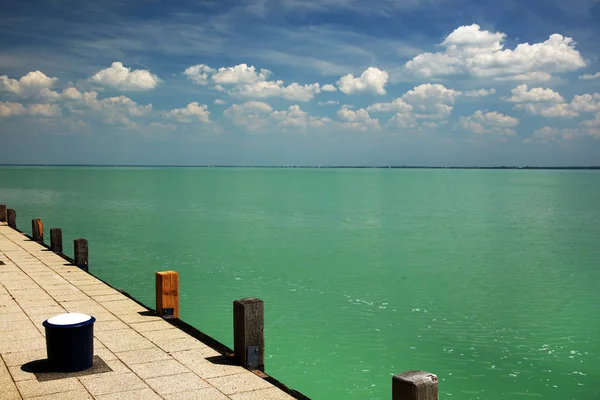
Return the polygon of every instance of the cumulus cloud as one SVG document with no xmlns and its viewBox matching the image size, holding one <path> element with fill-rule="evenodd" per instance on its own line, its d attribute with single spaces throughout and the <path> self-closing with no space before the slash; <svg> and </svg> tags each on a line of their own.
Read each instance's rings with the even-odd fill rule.
<svg viewBox="0 0 600 400">
<path fill-rule="evenodd" d="M 573 110 L 568 103 L 552 104 L 554 105 L 544 104 L 534 104 L 531 103 L 527 104 L 518 104 L 515 108 L 521 109 L 528 113 L 528 114 L 554 118 L 573 118 L 579 116 L 578 112 Z"/>
<path fill-rule="evenodd" d="M 405 93 L 401 98 L 406 104 L 410 105 L 418 118 L 441 119 L 448 117 L 451 113 L 456 98 L 462 94 L 460 91 L 449 89 L 440 84 L 422 84 Z"/>
<path fill-rule="evenodd" d="M 209 67 L 203 64 L 188 67 L 184 73 L 190 79 L 196 83 L 201 84 L 208 84 L 210 81 L 215 84 L 214 89 L 224 92 L 228 91 L 231 95 L 239 97 L 257 98 L 282 97 L 290 100 L 303 101 L 311 100 L 315 95 L 321 92 L 320 84 L 316 83 L 303 85 L 294 82 L 286 86 L 282 80 L 268 80 L 273 73 L 266 69 L 262 69 L 258 70 L 256 67 L 245 64 L 241 64 L 230 67 L 222 67 L 217 70 Z"/>
<path fill-rule="evenodd" d="M 558 93 L 550 89 L 545 89 L 540 87 L 529 89 L 526 84 L 522 84 L 511 90 L 512 97 L 504 98 L 505 101 L 516 103 L 533 102 L 541 102 L 560 103 L 564 102 L 563 97 Z"/>
<path fill-rule="evenodd" d="M 188 67 L 184 72 L 187 77 L 197 84 L 205 85 L 208 84 L 208 81 L 210 74 L 214 73 L 216 70 L 206 65 L 202 64 L 192 66 Z"/>
<path fill-rule="evenodd" d="M 436 53 L 424 53 L 417 56 L 405 64 L 405 68 L 416 75 L 430 78 L 435 77 L 445 77 L 453 75 L 468 75 L 480 78 L 491 78 L 503 80 L 547 80 L 551 78 L 552 74 L 573 71 L 586 66 L 586 62 L 575 48 L 575 43 L 572 38 L 566 37 L 559 34 L 553 34 L 544 42 L 531 44 L 527 43 L 521 43 L 514 49 L 505 49 L 503 43 L 506 37 L 505 33 L 483 30 L 476 24 L 466 26 L 461 26 L 454 30 L 441 44 L 444 50 Z"/>
<path fill-rule="evenodd" d="M 398 98 L 389 103 L 376 103 L 367 107 L 366 110 L 370 112 L 386 112 L 393 111 L 404 112 L 408 112 L 412 111 L 413 107 L 405 102 L 402 98 Z"/>
<path fill-rule="evenodd" d="M 519 123 L 519 119 L 496 112 L 486 112 L 479 110 L 470 116 L 460 117 L 456 127 L 479 134 L 488 133 L 493 133 L 511 136 L 517 134 L 512 128 L 516 127 Z"/>
<path fill-rule="evenodd" d="M 337 89 L 334 85 L 330 84 L 326 84 L 321 87 L 322 92 L 323 91 L 328 92 L 332 92 L 337 91 Z"/>
<path fill-rule="evenodd" d="M 174 118 L 181 122 L 189 123 L 194 121 L 209 122 L 210 113 L 208 109 L 207 105 L 201 105 L 197 102 L 193 102 L 188 104 L 185 108 L 174 109 L 165 113 L 166 118 Z"/>
<path fill-rule="evenodd" d="M 579 77 L 580 80 L 587 80 L 600 79 L 600 72 L 598 72 L 594 74 L 584 74 L 580 76 Z"/>
<path fill-rule="evenodd" d="M 496 92 L 495 88 L 487 89 L 482 88 L 482 89 L 466 91 L 464 94 L 467 97 L 483 97 L 495 94 Z"/>
<path fill-rule="evenodd" d="M 338 110 L 337 115 L 342 121 L 337 124 L 344 129 L 362 131 L 369 131 L 380 130 L 381 126 L 378 120 L 370 117 L 369 112 L 363 108 L 355 110 L 343 106 Z"/>
<path fill-rule="evenodd" d="M 546 126 L 533 132 L 533 135 L 523 140 L 527 143 L 536 142 L 547 143 L 554 142 L 562 140 L 570 140 L 576 138 L 581 137 L 583 132 L 581 130 L 569 128 L 555 128 Z"/>
<path fill-rule="evenodd" d="M 26 106 L 20 103 L 12 102 L 0 102 L 0 117 L 7 117 L 23 115 L 27 115 L 37 117 L 43 117 L 47 118 L 60 116 L 62 111 L 60 107 L 54 104 L 30 104 Z"/>
<path fill-rule="evenodd" d="M 152 74 L 147 70 L 132 70 L 126 67 L 120 62 L 113 62 L 111 67 L 101 70 L 91 77 L 90 80 L 95 83 L 123 90 L 138 91 L 149 90 L 155 88 L 161 81 L 156 75 Z"/>
<path fill-rule="evenodd" d="M 0 90 L 9 92 L 25 97 L 38 94 L 42 90 L 51 88 L 56 82 L 58 78 L 49 77 L 40 71 L 32 71 L 17 80 L 10 78 L 6 75 L 0 76 Z"/>
<path fill-rule="evenodd" d="M 321 128 L 332 125 L 333 121 L 328 118 L 311 116 L 298 105 L 293 105 L 283 110 L 275 110 L 269 105 L 263 102 L 255 101 L 250 101 L 245 103 L 233 105 L 224 111 L 224 115 L 232 120 L 234 124 L 243 126 L 250 131 L 263 132 L 275 129 L 283 132 L 290 131 L 303 131 L 309 128 Z"/>
<path fill-rule="evenodd" d="M 337 84 L 341 92 L 348 94 L 352 94 L 364 92 L 381 95 L 386 93 L 385 87 L 388 82 L 388 73 L 375 67 L 370 67 L 362 73 L 360 77 L 355 78 L 353 74 L 348 74 L 340 78 Z"/>
<path fill-rule="evenodd" d="M 575 111 L 580 112 L 595 112 L 600 111 L 600 93 L 595 93 L 591 94 L 575 95 L 569 106 Z"/>
<path fill-rule="evenodd" d="M 0 117 L 3 118 L 20 115 L 25 114 L 26 110 L 23 104 L 15 102 L 0 102 Z"/>
<path fill-rule="evenodd" d="M 214 104 L 221 105 L 223 105 L 227 103 L 225 100 L 220 99 L 216 99 L 214 102 Z"/>
<path fill-rule="evenodd" d="M 339 104 L 339 101 L 332 100 L 329 100 L 325 101 L 318 101 L 317 104 L 320 105 L 335 105 Z"/>
</svg>

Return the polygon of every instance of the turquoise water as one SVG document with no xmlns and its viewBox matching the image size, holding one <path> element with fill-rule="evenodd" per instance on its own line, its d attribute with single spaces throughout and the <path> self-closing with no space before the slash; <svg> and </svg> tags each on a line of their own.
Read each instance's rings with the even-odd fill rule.
<svg viewBox="0 0 600 400">
<path fill-rule="evenodd" d="M 232 300 L 251 295 L 265 300 L 266 324 L 266 372 L 315 399 L 379 399 L 391 397 L 391 374 L 420 368 L 438 374 L 441 399 L 596 399 L 600 397 L 600 288 L 600 173 L 589 171 L 461 170 L 104 168 L 0 168 L 0 201 L 17 210 L 18 227 L 30 233 L 32 218 L 43 218 L 45 228 L 62 227 L 65 244 L 80 236 L 90 239 L 90 271 L 151 306 L 154 301 L 154 272 L 170 268 L 180 272 L 182 319 L 232 347 Z"/>
</svg>

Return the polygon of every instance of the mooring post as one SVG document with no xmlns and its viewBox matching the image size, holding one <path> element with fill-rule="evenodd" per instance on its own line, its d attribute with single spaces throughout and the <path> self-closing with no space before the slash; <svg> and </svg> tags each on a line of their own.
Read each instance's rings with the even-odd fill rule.
<svg viewBox="0 0 600 400">
<path fill-rule="evenodd" d="M 32 222 L 32 239 L 37 242 L 42 243 L 43 243 L 44 239 L 43 238 L 44 236 L 43 223 L 41 219 L 33 219 Z"/>
<path fill-rule="evenodd" d="M 13 209 L 8 209 L 7 212 L 7 218 L 8 226 L 14 229 L 17 229 L 16 220 L 16 211 Z"/>
<path fill-rule="evenodd" d="M 74 261 L 75 265 L 84 270 L 88 271 L 89 266 L 88 261 L 88 240 L 81 238 L 74 240 Z"/>
<path fill-rule="evenodd" d="M 62 230 L 59 228 L 53 228 L 51 229 L 50 230 L 51 250 L 56 253 L 62 253 L 63 249 L 62 238 Z"/>
<path fill-rule="evenodd" d="M 0 222 L 6 222 L 7 220 L 7 206 L 4 204 L 0 204 Z"/>
<path fill-rule="evenodd" d="M 155 276 L 156 292 L 156 314 L 166 319 L 179 318 L 179 282 L 178 273 L 175 271 L 163 271 L 161 272 L 157 272 Z"/>
<path fill-rule="evenodd" d="M 392 400 L 438 400 L 438 379 L 436 375 L 425 371 L 409 371 L 404 373 L 398 374 L 393 376 L 392 387 Z"/>
<path fill-rule="evenodd" d="M 257 298 L 246 298 L 233 301 L 234 357 L 237 363 L 247 369 L 264 371 L 264 302 Z"/>
</svg>

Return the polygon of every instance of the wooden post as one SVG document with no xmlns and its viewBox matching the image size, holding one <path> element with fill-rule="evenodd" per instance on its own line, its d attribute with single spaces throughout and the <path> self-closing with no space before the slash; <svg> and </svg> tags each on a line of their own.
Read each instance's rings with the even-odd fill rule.
<svg viewBox="0 0 600 400">
<path fill-rule="evenodd" d="M 246 298 L 233 301 L 234 357 L 237 363 L 247 369 L 264 371 L 264 302 L 257 298 Z"/>
<path fill-rule="evenodd" d="M 7 220 L 7 206 L 4 204 L 0 204 L 0 222 L 6 222 Z"/>
<path fill-rule="evenodd" d="M 41 219 L 33 219 L 32 222 L 32 237 L 34 241 L 41 243 L 43 243 L 44 232 L 43 227 L 43 223 Z"/>
<path fill-rule="evenodd" d="M 166 319 L 179 318 L 179 282 L 178 273 L 174 271 L 163 271 L 161 272 L 157 272 L 155 276 L 156 292 L 156 314 Z"/>
<path fill-rule="evenodd" d="M 62 230 L 59 228 L 52 228 L 50 230 L 51 250 L 56 253 L 62 253 L 63 249 L 62 238 Z"/>
<path fill-rule="evenodd" d="M 393 376 L 392 389 L 392 400 L 438 400 L 438 377 L 434 374 L 423 371 L 409 371 L 404 373 L 398 374 Z"/>
<path fill-rule="evenodd" d="M 16 211 L 13 209 L 8 209 L 7 212 L 7 218 L 8 226 L 14 229 L 17 229 L 16 222 Z"/>
<path fill-rule="evenodd" d="M 87 271 L 89 266 L 88 261 L 88 240 L 81 238 L 74 240 L 74 259 L 75 265 L 84 270 Z"/>
</svg>

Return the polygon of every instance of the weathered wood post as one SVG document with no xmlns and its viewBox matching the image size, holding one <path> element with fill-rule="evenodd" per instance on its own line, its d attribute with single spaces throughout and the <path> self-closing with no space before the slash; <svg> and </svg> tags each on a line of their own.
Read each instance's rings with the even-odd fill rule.
<svg viewBox="0 0 600 400">
<path fill-rule="evenodd" d="M 264 371 L 264 302 L 257 298 L 246 298 L 233 301 L 234 357 L 238 364 L 248 369 Z"/>
<path fill-rule="evenodd" d="M 8 209 L 7 212 L 7 218 L 8 226 L 14 229 L 17 229 L 16 220 L 16 211 L 13 209 Z"/>
<path fill-rule="evenodd" d="M 75 265 L 84 270 L 87 271 L 89 266 L 88 261 L 88 240 L 81 238 L 74 240 L 74 261 Z"/>
<path fill-rule="evenodd" d="M 51 250 L 56 253 L 62 253 L 63 249 L 62 238 L 62 230 L 59 228 L 52 228 L 50 230 Z"/>
<path fill-rule="evenodd" d="M 178 273 L 175 271 L 163 271 L 161 272 L 157 272 L 155 276 L 156 292 L 156 314 L 166 319 L 179 318 L 179 282 Z"/>
<path fill-rule="evenodd" d="M 409 371 L 404 373 L 398 374 L 393 376 L 392 387 L 392 400 L 438 400 L 438 379 L 436 375 L 425 371 Z"/>
<path fill-rule="evenodd" d="M 0 204 L 0 222 L 6 222 L 7 220 L 7 206 L 4 204 Z"/>
<path fill-rule="evenodd" d="M 32 222 L 32 239 L 37 242 L 42 243 L 43 243 L 44 230 L 43 229 L 43 223 L 41 219 L 33 219 Z"/>
</svg>

